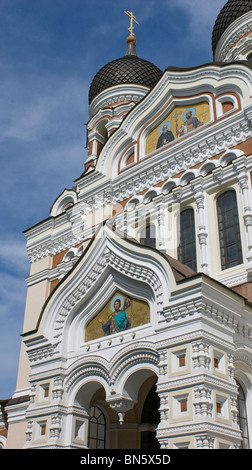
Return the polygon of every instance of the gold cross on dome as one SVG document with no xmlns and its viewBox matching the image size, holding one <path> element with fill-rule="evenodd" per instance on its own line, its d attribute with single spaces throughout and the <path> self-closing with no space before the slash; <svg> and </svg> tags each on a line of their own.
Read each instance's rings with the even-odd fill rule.
<svg viewBox="0 0 252 470">
<path fill-rule="evenodd" d="M 133 13 L 134 12 L 124 11 L 124 12 L 130 19 L 130 28 L 129 26 L 128 30 L 131 36 L 134 36 L 133 29 L 134 29 L 133 22 L 137 24 L 138 26 L 139 24 L 136 20 L 136 18 Z"/>
</svg>

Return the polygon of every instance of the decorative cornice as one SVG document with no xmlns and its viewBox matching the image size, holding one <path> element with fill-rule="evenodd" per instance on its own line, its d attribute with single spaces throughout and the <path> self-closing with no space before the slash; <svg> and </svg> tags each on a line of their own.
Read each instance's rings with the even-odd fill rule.
<svg viewBox="0 0 252 470">
<path fill-rule="evenodd" d="M 169 392 L 181 389 L 192 388 L 196 389 L 203 384 L 213 389 L 225 390 L 236 395 L 237 391 L 237 387 L 235 381 L 231 382 L 229 378 L 223 378 L 211 375 L 210 372 L 202 373 L 203 372 L 197 373 L 200 369 L 194 369 L 193 374 L 188 377 L 184 376 L 173 378 L 169 378 L 164 382 L 159 382 L 157 386 L 157 391 L 161 393 Z"/>
<path fill-rule="evenodd" d="M 168 161 L 165 163 L 160 163 L 153 167 L 150 166 L 149 170 L 143 171 L 142 168 L 135 168 L 134 176 L 130 173 L 125 175 L 124 182 L 113 183 L 109 182 L 101 186 L 100 191 L 98 185 L 96 195 L 85 196 L 79 204 L 79 217 L 75 216 L 75 227 L 69 220 L 67 228 L 65 222 L 62 226 L 62 232 L 53 236 L 48 234 L 34 242 L 30 241 L 27 247 L 27 252 L 31 262 L 34 262 L 46 256 L 53 255 L 69 249 L 73 246 L 86 240 L 93 236 L 97 227 L 88 227 L 83 224 L 83 213 L 90 214 L 100 208 L 106 208 L 122 201 L 136 196 L 151 186 L 163 182 L 160 194 L 167 201 L 171 199 L 171 194 L 166 194 L 165 187 L 165 183 L 171 179 L 176 187 L 173 191 L 174 196 L 179 192 L 179 198 L 191 197 L 195 191 L 195 185 L 199 181 L 199 177 L 204 178 L 199 167 L 190 185 L 180 186 L 180 178 L 177 182 L 172 173 L 177 174 L 172 165 L 169 168 Z M 206 160 L 215 164 L 211 179 L 208 177 L 207 188 L 204 180 L 203 191 L 211 189 L 216 185 L 216 180 L 220 179 L 224 183 L 236 176 L 239 180 L 239 172 L 231 166 L 220 166 L 221 159 L 215 159 L 209 160 L 209 156 L 205 155 Z M 251 172 L 252 166 L 252 159 L 246 156 L 247 170 Z M 196 149 L 192 147 L 189 151 L 187 157 Z M 117 220 L 120 227 L 120 215 L 118 215 Z M 154 201 L 149 203 L 148 210 L 154 203 Z M 202 163 L 202 168 L 206 161 L 205 159 Z M 234 152 L 230 147 L 230 154 Z M 172 158 L 176 158 L 176 152 Z M 186 154 L 184 153 L 185 160 L 186 162 Z M 228 150 L 223 154 L 228 153 Z"/>
<path fill-rule="evenodd" d="M 247 59 L 244 55 L 244 51 L 246 51 L 248 55 L 249 50 L 252 51 L 252 33 L 242 38 L 228 51 L 226 51 L 226 61 L 229 62 L 236 60 L 247 60 Z M 252 28 L 252 22 L 251 24 L 251 30 Z"/>
<path fill-rule="evenodd" d="M 252 331 L 251 328 L 251 323 L 247 324 L 247 318 L 241 319 L 240 315 L 234 308 L 230 309 L 230 303 L 227 305 L 219 304 L 218 299 L 211 300 L 204 298 L 201 293 L 200 297 L 187 302 L 177 300 L 173 303 L 170 303 L 164 310 L 163 314 L 167 322 L 177 322 L 185 319 L 191 316 L 193 317 L 200 315 L 212 320 L 215 324 L 219 324 L 224 326 L 232 331 L 236 334 L 242 334 L 243 337 L 251 340 Z"/>
<path fill-rule="evenodd" d="M 122 117 L 127 113 L 135 106 L 135 102 L 127 102 L 114 107 L 107 107 L 99 110 L 90 120 L 87 124 L 87 128 L 89 132 L 92 132 L 92 130 L 96 123 L 103 118 L 108 118 L 112 120 L 115 118 L 119 118 L 120 122 L 122 121 Z M 108 125 L 110 124 L 110 120 L 107 124 Z"/>
<path fill-rule="evenodd" d="M 168 427 L 164 428 L 158 426 L 157 431 L 157 438 L 169 437 L 170 438 L 175 437 L 176 435 L 180 436 L 200 434 L 200 433 L 207 432 L 212 433 L 212 437 L 214 436 L 216 437 L 220 435 L 225 436 L 228 438 L 234 439 L 241 440 L 240 435 L 240 429 L 235 430 L 230 426 L 226 426 L 221 423 L 219 424 L 210 422 L 206 419 L 204 423 L 193 423 L 181 426 L 175 425 L 169 425 Z"/>
<path fill-rule="evenodd" d="M 55 355 L 58 344 L 59 343 L 54 343 L 56 344 L 47 344 L 46 346 L 38 347 L 31 349 L 27 348 L 27 353 L 30 363 L 31 363 L 51 358 Z"/>
</svg>

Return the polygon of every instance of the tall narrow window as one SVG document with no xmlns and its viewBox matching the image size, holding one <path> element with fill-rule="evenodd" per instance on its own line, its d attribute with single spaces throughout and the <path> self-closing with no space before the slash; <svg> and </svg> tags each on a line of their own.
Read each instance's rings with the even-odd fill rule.
<svg viewBox="0 0 252 470">
<path fill-rule="evenodd" d="M 105 417 L 101 410 L 96 406 L 92 406 L 90 409 L 89 430 L 88 439 L 88 447 L 91 449 L 105 449 L 106 424 Z"/>
<path fill-rule="evenodd" d="M 229 190 L 219 196 L 217 200 L 217 208 L 219 232 L 221 261 L 222 269 L 224 270 L 243 263 L 239 224 L 236 194 L 234 190 Z"/>
<path fill-rule="evenodd" d="M 244 449 L 249 449 L 249 444 L 248 425 L 247 421 L 246 404 L 245 395 L 243 390 L 241 386 L 238 382 L 236 382 L 238 386 L 238 394 L 239 392 L 238 399 L 238 415 L 239 423 L 242 435 L 242 443 L 241 447 Z"/>
<path fill-rule="evenodd" d="M 186 209 L 180 213 L 180 243 L 178 249 L 178 258 L 181 262 L 189 267 L 195 271 L 197 271 L 196 249 L 195 230 L 194 212 L 193 209 Z"/>
<path fill-rule="evenodd" d="M 141 231 L 140 238 L 140 243 L 156 248 L 156 243 L 155 226 L 151 224 L 149 224 Z"/>
</svg>

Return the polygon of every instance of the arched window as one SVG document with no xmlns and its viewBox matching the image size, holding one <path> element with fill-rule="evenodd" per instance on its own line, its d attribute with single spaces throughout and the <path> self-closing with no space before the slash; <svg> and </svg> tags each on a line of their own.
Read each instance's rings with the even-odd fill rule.
<svg viewBox="0 0 252 470">
<path fill-rule="evenodd" d="M 141 231 L 140 236 L 140 243 L 145 245 L 150 246 L 155 248 L 156 246 L 156 240 L 155 227 L 153 224 L 149 224 Z"/>
<path fill-rule="evenodd" d="M 239 224 L 236 194 L 234 190 L 229 190 L 219 196 L 217 200 L 217 208 L 218 220 L 219 234 L 220 246 L 221 264 L 223 270 L 243 263 Z"/>
<path fill-rule="evenodd" d="M 88 448 L 93 449 L 105 449 L 106 426 L 105 416 L 104 415 L 102 411 L 96 406 L 92 406 L 90 409 L 89 427 L 88 440 Z"/>
<path fill-rule="evenodd" d="M 243 389 L 240 384 L 236 381 L 238 388 L 238 416 L 239 424 L 242 435 L 242 443 L 241 447 L 244 449 L 249 449 L 249 443 L 248 426 L 247 419 L 246 404 L 245 395 Z"/>
<path fill-rule="evenodd" d="M 178 249 L 178 258 L 181 262 L 189 267 L 195 271 L 197 271 L 196 247 L 195 230 L 194 212 L 193 209 L 186 209 L 180 213 L 180 219 L 179 217 L 180 227 L 180 241 Z"/>
</svg>

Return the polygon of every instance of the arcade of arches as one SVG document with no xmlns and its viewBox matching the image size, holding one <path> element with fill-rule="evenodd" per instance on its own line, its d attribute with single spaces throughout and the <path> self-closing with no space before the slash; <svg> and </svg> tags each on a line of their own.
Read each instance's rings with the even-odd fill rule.
<svg viewBox="0 0 252 470">
<path fill-rule="evenodd" d="M 117 412 L 110 406 L 106 400 L 105 391 L 103 387 L 93 383 L 93 390 L 95 390 L 91 398 L 89 406 L 88 448 L 93 449 L 119 448 L 122 449 L 158 449 L 160 446 L 156 437 L 156 428 L 159 422 L 159 409 L 160 401 L 156 389 L 156 383 L 157 377 L 153 375 L 146 379 L 139 389 L 137 396 L 137 401 L 133 407 L 125 413 L 123 423 L 119 425 Z M 82 395 L 86 394 L 85 385 L 79 391 L 76 397 L 77 402 L 83 405 L 87 403 L 86 398 Z"/>
</svg>

